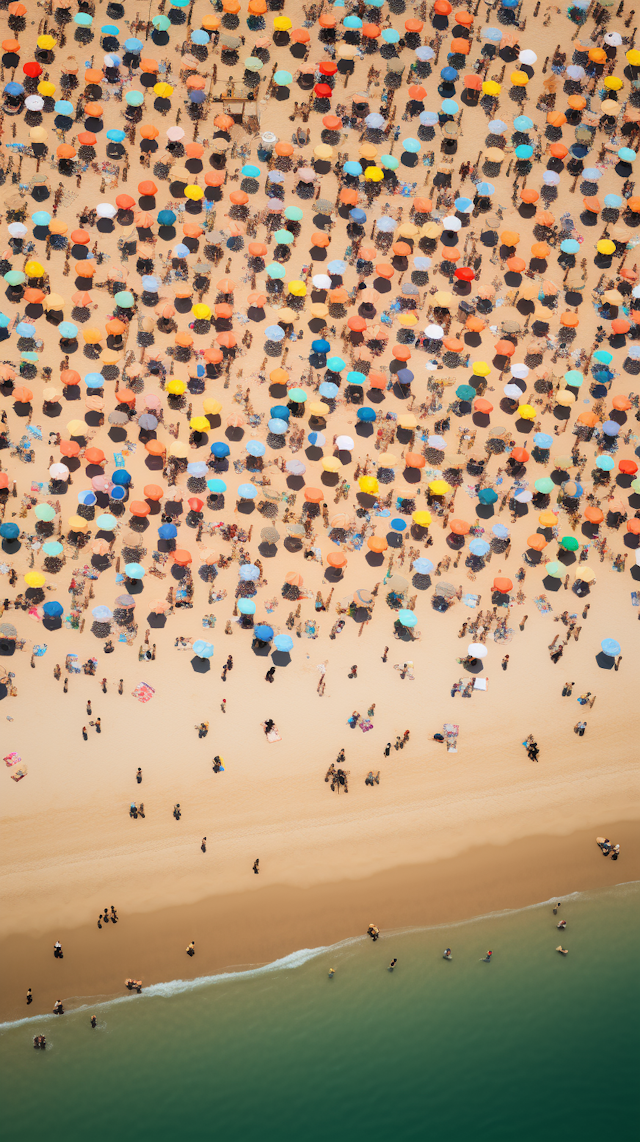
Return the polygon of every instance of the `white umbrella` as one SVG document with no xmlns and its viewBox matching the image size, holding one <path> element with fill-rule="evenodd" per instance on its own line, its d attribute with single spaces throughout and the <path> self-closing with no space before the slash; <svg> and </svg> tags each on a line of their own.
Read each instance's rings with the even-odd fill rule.
<svg viewBox="0 0 640 1142">
<path fill-rule="evenodd" d="M 467 652 L 468 655 L 473 658 L 480 659 L 484 658 L 489 653 L 485 645 L 478 643 L 472 643 L 468 645 Z"/>
<path fill-rule="evenodd" d="M 336 444 L 339 450 L 351 451 L 354 446 L 354 442 L 352 438 L 346 435 L 342 435 L 337 437 Z"/>
</svg>

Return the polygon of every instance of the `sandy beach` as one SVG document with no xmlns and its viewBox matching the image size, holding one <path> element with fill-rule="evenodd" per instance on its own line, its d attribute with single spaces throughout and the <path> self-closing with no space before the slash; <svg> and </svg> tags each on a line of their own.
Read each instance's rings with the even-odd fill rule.
<svg viewBox="0 0 640 1142">
<path fill-rule="evenodd" d="M 456 26 L 421 12 L 420 42 L 436 52 L 430 75 L 410 73 L 416 48 L 397 47 L 405 68 L 400 89 L 384 86 L 386 63 L 379 53 L 355 56 L 353 74 L 336 73 L 329 109 L 347 108 L 328 162 L 317 157 L 329 108 L 302 87 L 291 43 L 273 44 L 275 10 L 262 28 L 224 21 L 219 31 L 245 37 L 233 64 L 213 42 L 191 62 L 187 35 L 205 25 L 212 8 L 196 0 L 187 26 L 173 25 L 168 48 L 136 25 L 146 56 L 171 62 L 169 108 L 156 109 L 139 67 L 109 66 L 91 98 L 102 103 L 94 159 L 75 157 L 69 174 L 58 170 L 57 146 L 80 143 L 85 68 L 103 68 L 100 4 L 91 46 L 73 42 L 74 24 L 45 67 L 55 85 L 74 54 L 79 84 L 54 95 L 75 103 L 69 126 L 55 126 L 51 95 L 39 117 L 48 133 L 46 154 L 16 148 L 36 123 L 6 94 L 1 129 L 3 274 L 42 261 L 34 289 L 63 296 L 63 319 L 77 324 L 77 347 L 9 282 L 2 305 L 10 335 L 1 346 L 0 514 L 20 535 L 3 534 L 0 570 L 3 781 L 1 804 L 2 1020 L 24 1016 L 26 987 L 34 988 L 33 1013 L 119 992 L 128 975 L 147 984 L 235 969 L 362 934 L 370 920 L 387 929 L 443 923 L 638 878 L 637 676 L 640 663 L 637 545 L 640 491 L 631 485 L 639 439 L 632 288 L 638 280 L 632 211 L 624 204 L 593 226 L 583 219 L 583 183 L 562 162 L 556 193 L 536 205 L 553 213 L 547 257 L 531 261 L 539 224 L 513 189 L 542 188 L 552 137 L 541 97 L 556 93 L 555 111 L 568 111 L 565 68 L 616 29 L 624 39 L 594 78 L 577 79 L 594 148 L 579 161 L 599 166 L 598 196 L 624 193 L 615 151 L 636 144 L 623 127 L 637 120 L 626 69 L 626 16 L 579 30 L 556 9 L 521 12 L 524 29 L 498 22 L 513 59 L 496 55 L 481 78 L 507 73 L 494 108 L 463 103 L 452 164 L 441 146 L 446 113 L 426 139 L 418 112 L 405 115 L 408 82 L 425 84 L 424 109 L 440 110 L 439 78 Z M 358 229 L 340 201 L 344 162 L 407 155 L 402 140 L 421 139 L 416 167 L 401 163 L 376 197 L 357 187 L 366 222 Z M 240 92 L 255 41 L 268 56 L 242 122 L 218 122 L 228 79 Z M 462 265 L 475 270 L 469 294 L 461 294 L 444 246 L 423 232 L 397 233 L 417 216 L 420 195 L 438 234 L 458 234 Z M 287 393 L 298 386 L 315 403 L 331 369 L 310 343 L 324 335 L 344 362 L 336 393 L 314 417 Z M 284 252 L 268 219 L 269 170 L 283 173 L 283 203 L 304 211 Z M 4 81 L 19 80 L 42 32 L 42 11 L 13 32 L 0 3 L 3 32 L 19 41 L 19 66 L 4 64 Z M 489 172 L 496 242 L 482 243 L 487 212 L 455 207 Z M 293 28 L 309 28 L 308 64 L 333 61 L 307 8 L 286 2 Z M 64 267 L 78 226 L 88 233 L 96 285 Z M 624 80 L 613 128 L 603 129 L 599 93 L 609 72 Z M 508 84 L 520 48 L 537 53 L 523 105 Z M 532 170 L 518 170 L 512 122 L 531 115 Z M 485 415 L 455 393 L 486 362 Z M 376 143 L 351 101 L 358 94 L 392 126 Z M 126 192 L 136 204 L 102 227 L 90 210 Z M 68 227 L 67 246 L 49 242 L 31 215 L 42 210 Z M 262 151 L 268 131 L 284 143 L 307 126 L 311 136 L 289 156 Z M 382 372 L 384 383 L 347 399 L 349 371 Z M 202 143 L 203 159 L 165 148 L 179 111 L 186 144 Z M 257 643 L 237 601 L 252 598 L 271 635 Z M 328 271 L 314 236 L 328 235 L 327 258 L 347 260 L 326 289 L 311 280 Z M 184 197 L 184 185 L 212 189 L 204 176 L 219 168 L 228 177 L 214 198 Z M 471 31 L 465 76 L 486 43 L 484 6 Z M 332 790 L 324 776 L 343 748 L 349 790 Z M 104 131 L 127 128 L 122 158 L 106 160 Z M 414 380 L 399 389 L 393 348 L 409 350 Z M 187 463 L 226 483 L 222 509 Z M 484 327 L 474 334 L 460 300 L 475 304 L 485 292 Z M 190 114 L 188 77 L 205 80 L 201 119 Z M 292 73 L 290 99 L 278 100 L 271 78 L 275 65 Z M 140 126 L 156 124 L 158 149 L 142 162 Z M 502 137 L 506 159 L 485 169 L 478 155 Z M 233 315 L 199 320 L 192 306 L 228 303 Z M 619 861 L 604 860 L 594 842 L 602 834 L 622 846 Z M 378 223 L 385 217 L 410 253 L 391 250 Z M 253 162 L 261 168 L 257 188 L 233 203 Z M 581 243 L 574 269 L 558 259 L 562 240 Z M 301 196 L 293 165 L 305 163 L 315 198 Z M 297 281 L 305 282 L 304 304 L 279 318 Z M 126 93 L 145 92 L 141 118 L 127 117 Z M 377 271 L 358 268 L 358 248 L 375 246 Z M 272 256 L 286 274 L 279 294 L 264 267 Z M 202 432 L 191 423 L 212 399 L 220 406 Z M 610 353 L 609 380 L 595 379 L 597 350 Z M 154 170 L 162 162 L 187 169 L 192 184 Z M 98 915 L 113 903 L 120 923 L 98 931 Z M 145 300 L 142 277 L 158 276 L 157 305 Z M 509 230 L 528 270 L 510 270 Z M 502 393 L 524 361 L 520 399 Z M 242 566 L 256 568 L 255 594 L 240 588 Z M 273 431 L 274 408 L 292 412 L 286 433 Z M 42 624 L 51 601 L 63 607 L 61 626 Z M 410 9 L 381 19 L 404 35 Z M 247 466 L 249 440 L 263 446 L 262 466 Z M 562 314 L 579 318 L 575 339 L 562 337 Z M 269 247 L 261 269 L 247 250 L 251 240 Z M 238 341 L 216 361 L 220 335 L 231 329 Z M 72 478 L 50 483 L 50 465 L 63 461 Z M 606 263 L 595 246 L 605 235 L 618 243 Z M 345 323 L 371 307 L 364 336 Z M 19 216 L 29 232 L 18 242 L 5 227 Z M 156 216 L 169 207 L 176 214 L 173 238 Z M 272 638 L 288 634 L 293 647 L 272 657 Z M 130 474 L 122 501 L 113 496 L 117 471 Z M 569 148 L 581 119 L 557 127 Z M 248 316 L 256 290 L 264 292 L 263 317 Z M 316 487 L 326 498 L 314 515 L 305 493 Z M 450 585 L 448 610 L 433 605 L 443 581 Z M 547 65 L 557 43 L 567 55 L 558 72 Z M 212 463 L 215 442 L 229 446 L 228 463 Z M 176 539 L 157 538 L 165 517 L 176 524 Z M 139 415 L 161 410 L 154 430 L 140 427 Z M 530 733 L 540 748 L 535 762 L 522 746 Z M 264 330 L 279 322 L 285 339 L 269 342 Z M 210 660 L 193 649 L 198 639 L 215 645 Z M 281 741 L 265 739 L 266 719 L 274 719 Z M 494 490 L 494 507 L 485 512 L 478 491 Z M 33 197 L 39 175 L 49 180 L 47 197 Z M 442 350 L 442 335 L 460 338 L 460 350 Z M 457 211 L 470 228 L 442 228 Z M 336 207 L 320 217 L 312 204 L 325 198 Z M 109 607 L 106 635 L 92 610 Z M 115 317 L 125 325 L 123 339 L 105 328 Z M 572 389 L 564 374 L 578 370 L 585 383 Z M 119 289 L 134 291 L 131 306 L 116 303 Z M 467 697 L 451 688 L 484 679 Z M 102 387 L 85 386 L 94 371 L 104 370 Z M 485 555 L 469 552 L 472 540 L 487 540 Z M 487 124 L 501 116 L 506 129 L 496 137 Z M 296 100 L 311 113 L 289 122 Z M 509 462 L 513 446 L 526 448 L 526 460 Z M 65 960 L 53 960 L 53 940 L 63 942 Z M 86 458 L 87 447 L 103 449 L 100 464 Z M 237 490 L 249 481 L 255 488 L 254 503 Z M 266 525 L 278 530 L 273 545 L 260 536 Z M 541 431 L 552 438 L 546 449 L 531 442 Z M 307 467 L 300 476 L 284 466 L 295 459 Z M 99 515 L 114 512 L 113 527 L 99 526 Z M 514 356 L 496 349 L 511 334 Z M 433 180 L 448 162 L 451 183 Z M 346 556 L 341 576 L 327 560 Z M 372 409 L 371 433 L 357 412 Z M 428 250 L 429 272 L 413 266 Z M 415 341 L 441 320 L 440 334 Z M 434 309 L 436 289 L 452 299 Z M 82 334 L 98 329 L 98 350 Z M 348 302 L 330 302 L 343 284 Z M 284 364 L 286 384 L 269 376 Z M 187 387 L 171 397 L 171 377 Z M 533 486 L 552 476 L 551 493 Z M 59 558 L 41 550 L 59 541 Z M 138 188 L 155 178 L 154 196 Z"/>
</svg>

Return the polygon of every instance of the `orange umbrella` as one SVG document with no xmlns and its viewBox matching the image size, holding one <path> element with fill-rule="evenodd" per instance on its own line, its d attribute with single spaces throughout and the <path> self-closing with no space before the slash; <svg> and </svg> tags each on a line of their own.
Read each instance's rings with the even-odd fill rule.
<svg viewBox="0 0 640 1142">
<path fill-rule="evenodd" d="M 229 331 L 223 332 L 217 335 L 216 340 L 218 344 L 228 349 L 233 348 L 237 343 L 237 338 L 232 332 Z"/>
<path fill-rule="evenodd" d="M 515 346 L 511 341 L 501 340 L 495 344 L 495 351 L 496 355 L 511 357 L 515 352 Z"/>
<path fill-rule="evenodd" d="M 93 446 L 86 448 L 84 459 L 91 464 L 102 465 L 105 461 L 105 455 L 101 448 Z"/>
<path fill-rule="evenodd" d="M 163 456 L 166 450 L 165 445 L 160 441 L 156 439 L 152 439 L 145 444 L 145 449 L 150 455 Z"/>
<path fill-rule="evenodd" d="M 474 402 L 474 409 L 478 412 L 487 415 L 493 411 L 493 405 L 487 400 L 483 398 L 477 398 Z"/>
<path fill-rule="evenodd" d="M 297 571 L 288 572 L 285 576 L 285 582 L 290 585 L 300 587 L 303 585 L 303 578 Z"/>
<path fill-rule="evenodd" d="M 142 501 L 133 501 L 129 506 L 130 513 L 137 517 L 144 517 L 150 514 L 150 508 L 148 504 Z"/>
<path fill-rule="evenodd" d="M 172 554 L 173 561 L 180 566 L 186 566 L 192 562 L 192 557 L 190 553 L 183 549 L 177 549 Z"/>
<path fill-rule="evenodd" d="M 535 243 L 531 246 L 531 253 L 534 258 L 541 259 L 545 259 L 549 256 L 550 248 L 547 244 L 543 242 Z"/>
<path fill-rule="evenodd" d="M 426 460 L 423 455 L 416 453 L 409 452 L 405 454 L 405 464 L 407 468 L 422 469 L 426 464 Z"/>
<path fill-rule="evenodd" d="M 493 582 L 492 589 L 501 593 L 505 594 L 512 590 L 513 586 L 512 580 L 506 577 L 496 577 Z"/>
<path fill-rule="evenodd" d="M 62 455 L 69 457 L 77 457 L 80 450 L 80 445 L 74 441 L 68 441 L 62 440 L 59 447 Z"/>
<path fill-rule="evenodd" d="M 216 288 L 221 292 L 225 294 L 232 294 L 237 287 L 236 283 L 229 278 L 224 278 L 217 282 Z"/>
<path fill-rule="evenodd" d="M 325 500 L 325 495 L 323 491 L 317 488 L 307 487 L 304 491 L 304 496 L 306 501 L 312 503 L 321 503 Z"/>
<path fill-rule="evenodd" d="M 585 518 L 591 523 L 596 524 L 600 524 L 604 518 L 604 514 L 601 509 L 595 506 L 589 506 L 585 509 L 584 514 Z"/>
<path fill-rule="evenodd" d="M 535 533 L 528 537 L 527 542 L 529 548 L 536 551 L 542 551 L 547 545 L 547 541 L 541 533 Z"/>
<path fill-rule="evenodd" d="M 449 525 L 451 531 L 457 535 L 466 535 L 470 529 L 470 524 L 463 520 L 457 519 L 453 519 Z"/>
<path fill-rule="evenodd" d="M 388 547 L 387 541 L 383 536 L 373 536 L 367 538 L 367 546 L 372 552 L 380 554 L 384 552 Z"/>
<path fill-rule="evenodd" d="M 164 494 L 162 487 L 154 484 L 144 485 L 143 492 L 146 499 L 149 499 L 155 502 L 161 500 Z"/>
<path fill-rule="evenodd" d="M 153 197 L 157 192 L 157 186 L 152 180 L 144 180 L 138 184 L 138 193 L 142 196 L 148 196 Z"/>
<path fill-rule="evenodd" d="M 530 455 L 527 450 L 521 447 L 515 447 L 511 453 L 511 458 L 515 460 L 518 463 L 526 463 L 530 459 Z"/>
<path fill-rule="evenodd" d="M 345 567 L 347 564 L 346 556 L 340 552 L 331 552 L 327 557 L 327 561 L 329 565 L 337 569 Z"/>
<path fill-rule="evenodd" d="M 122 210 L 131 210 L 135 204 L 135 200 L 128 194 L 121 194 L 116 197 L 115 203 L 117 207 Z"/>
<path fill-rule="evenodd" d="M 33 393 L 27 386 L 19 386 L 13 389 L 13 397 L 15 402 L 20 403 L 30 403 L 33 398 Z"/>
</svg>

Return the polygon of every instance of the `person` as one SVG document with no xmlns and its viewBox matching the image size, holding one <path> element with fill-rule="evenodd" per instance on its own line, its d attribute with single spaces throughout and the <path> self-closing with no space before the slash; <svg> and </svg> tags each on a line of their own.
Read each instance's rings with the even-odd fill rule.
<svg viewBox="0 0 640 1142">
<path fill-rule="evenodd" d="M 335 975 L 336 973 L 336 969 L 332 967 L 332 968 L 329 969 L 328 976 L 331 980 Z"/>
<path fill-rule="evenodd" d="M 201 846 L 201 850 L 204 854 L 206 851 L 206 836 L 202 838 Z"/>
<path fill-rule="evenodd" d="M 136 776 L 136 780 L 139 785 L 142 781 L 142 771 L 140 767 L 137 769 Z"/>
<path fill-rule="evenodd" d="M 229 654 L 226 664 L 226 668 L 229 673 L 233 668 L 233 659 L 231 654 Z"/>
<path fill-rule="evenodd" d="M 376 942 L 379 937 L 379 930 L 372 922 L 367 929 L 367 933 L 371 938 L 373 942 Z"/>
<path fill-rule="evenodd" d="M 86 726 L 82 726 L 82 734 L 83 740 L 87 741 L 88 739 L 88 735 Z"/>
<path fill-rule="evenodd" d="M 556 928 L 562 930 L 566 928 L 567 921 L 566 920 L 562 920 L 557 924 Z"/>
<path fill-rule="evenodd" d="M 620 851 L 620 845 L 619 843 L 612 847 L 614 848 L 611 853 L 611 858 L 613 861 L 617 861 Z"/>
<path fill-rule="evenodd" d="M 389 647 L 385 646 L 382 657 L 383 664 L 387 662 Z"/>
<path fill-rule="evenodd" d="M 212 767 L 214 772 L 224 771 L 223 760 L 219 755 L 216 755 L 213 760 Z"/>
<path fill-rule="evenodd" d="M 444 735 L 440 733 L 437 733 L 433 735 L 433 740 L 441 744 L 445 741 Z"/>
<path fill-rule="evenodd" d="M 391 744 L 392 743 L 388 742 L 383 752 L 385 757 L 389 757 L 390 756 Z"/>
<path fill-rule="evenodd" d="M 585 731 L 587 726 L 587 721 L 579 721 L 574 727 L 574 732 L 580 736 L 584 736 Z"/>
<path fill-rule="evenodd" d="M 491 962 L 492 954 L 492 950 L 488 950 L 486 955 L 483 959 L 483 962 Z"/>
<path fill-rule="evenodd" d="M 562 696 L 571 696 L 572 690 L 574 683 L 566 682 L 563 688 L 562 692 Z"/>
<path fill-rule="evenodd" d="M 89 700 L 88 699 L 86 706 L 86 712 L 89 717 L 93 716 L 92 715 L 91 701 Z"/>
<path fill-rule="evenodd" d="M 33 1002 L 32 988 L 28 988 L 26 995 L 26 1004 L 29 1005 Z"/>
<path fill-rule="evenodd" d="M 259 858 L 256 858 L 256 859 L 253 864 L 253 871 L 255 875 L 259 874 Z"/>
<path fill-rule="evenodd" d="M 111 906 L 111 919 L 112 923 L 117 923 L 118 921 L 118 917 L 114 906 L 112 904 Z"/>
<path fill-rule="evenodd" d="M 509 660 L 509 656 L 507 653 L 502 660 L 501 664 L 503 671 L 506 671 L 508 667 Z"/>
<path fill-rule="evenodd" d="M 186 949 L 186 954 L 192 957 L 195 955 L 195 942 L 193 939 Z"/>
<path fill-rule="evenodd" d="M 357 676 L 357 665 L 352 665 L 351 670 L 351 671 L 348 675 L 349 678 L 356 678 Z"/>
<path fill-rule="evenodd" d="M 452 952 L 450 948 L 445 948 L 443 955 L 443 958 L 447 960 L 452 960 Z"/>
<path fill-rule="evenodd" d="M 173 815 L 176 820 L 180 820 L 181 812 L 180 803 L 175 803 L 173 810 Z"/>
<path fill-rule="evenodd" d="M 63 958 L 62 946 L 59 940 L 57 940 L 54 945 L 54 958 Z"/>
<path fill-rule="evenodd" d="M 556 949 L 556 951 L 564 955 L 568 954 L 568 949 L 564 949 L 560 944 Z"/>
<path fill-rule="evenodd" d="M 408 742 L 410 738 L 410 732 L 409 730 L 405 730 L 403 736 L 403 744 L 404 744 Z"/>
<path fill-rule="evenodd" d="M 54 1005 L 53 1012 L 56 1015 L 60 1015 L 64 1014 L 64 1008 L 61 1000 L 56 1000 Z"/>
<path fill-rule="evenodd" d="M 101 718 L 97 718 L 95 724 L 96 733 L 100 734 L 101 732 Z"/>
<path fill-rule="evenodd" d="M 558 902 L 556 906 L 553 909 L 553 914 L 557 916 L 558 911 L 561 906 L 561 902 Z"/>
<path fill-rule="evenodd" d="M 271 666 L 266 673 L 265 680 L 273 684 L 275 672 L 275 666 Z"/>
<path fill-rule="evenodd" d="M 95 1029 L 97 1026 L 97 1018 L 94 1014 L 90 1016 L 90 1021 L 92 1029 Z"/>
<path fill-rule="evenodd" d="M 397 958 L 393 958 L 389 965 L 388 966 L 388 971 L 393 972 L 394 969 L 397 963 Z"/>
</svg>

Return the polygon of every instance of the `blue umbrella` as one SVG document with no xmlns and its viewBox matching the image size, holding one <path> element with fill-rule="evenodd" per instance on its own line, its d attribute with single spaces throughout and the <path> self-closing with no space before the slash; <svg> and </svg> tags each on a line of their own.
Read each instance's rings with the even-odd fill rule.
<svg viewBox="0 0 640 1142">
<path fill-rule="evenodd" d="M 397 379 L 401 384 L 406 385 L 410 384 L 414 379 L 414 375 L 412 371 L 406 368 L 401 368 L 396 374 Z"/>
<path fill-rule="evenodd" d="M 171 540 L 176 538 L 178 533 L 174 524 L 163 524 L 158 529 L 159 538 L 163 540 Z"/>
<path fill-rule="evenodd" d="M 343 21 L 344 26 L 349 29 L 358 29 L 362 28 L 362 21 L 359 17 L 355 16 L 347 16 Z"/>
<path fill-rule="evenodd" d="M 121 501 L 125 498 L 126 494 L 126 488 L 116 485 L 111 489 L 109 494 L 112 500 Z"/>
<path fill-rule="evenodd" d="M 476 538 L 469 542 L 469 550 L 472 555 L 479 557 L 484 557 L 490 550 L 490 544 L 484 540 Z"/>
<path fill-rule="evenodd" d="M 293 647 L 293 641 L 289 635 L 280 634 L 275 636 L 273 643 L 274 649 L 284 653 L 287 653 L 291 651 Z"/>
<path fill-rule="evenodd" d="M 417 154 L 421 149 L 421 144 L 419 140 L 410 137 L 402 140 L 402 145 L 405 151 Z"/>
<path fill-rule="evenodd" d="M 290 410 L 286 406 L 278 405 L 272 407 L 270 411 L 271 418 L 284 420 L 288 422 L 290 415 Z"/>
<path fill-rule="evenodd" d="M 240 614 L 249 615 L 255 614 L 256 609 L 256 605 L 254 601 L 249 599 L 239 598 L 237 605 Z"/>
<path fill-rule="evenodd" d="M 455 82 L 459 79 L 459 75 L 456 69 L 450 66 L 446 66 L 440 70 L 440 75 L 442 79 L 448 82 Z"/>
<path fill-rule="evenodd" d="M 210 38 L 207 32 L 203 29 L 197 29 L 193 31 L 192 30 L 190 38 L 192 43 L 203 46 L 209 43 Z"/>
<path fill-rule="evenodd" d="M 111 478 L 113 483 L 122 487 L 127 487 L 131 482 L 132 476 L 124 469 L 117 469 Z"/>
<path fill-rule="evenodd" d="M 346 362 L 342 358 L 338 356 L 334 356 L 327 359 L 327 366 L 330 371 L 335 372 L 339 372 L 343 370 L 346 366 Z"/>
<path fill-rule="evenodd" d="M 336 259 L 327 264 L 327 269 L 330 275 L 341 276 L 346 271 L 347 265 L 345 261 Z"/>
<path fill-rule="evenodd" d="M 206 92 L 202 90 L 189 90 L 189 98 L 192 103 L 197 104 L 201 104 L 206 100 L 207 96 Z"/>
<path fill-rule="evenodd" d="M 616 658 L 621 652 L 621 648 L 619 643 L 615 640 L 611 638 L 606 638 L 601 641 L 602 651 L 609 657 Z"/>
<path fill-rule="evenodd" d="M 620 196 L 613 194 L 607 194 L 604 198 L 604 205 L 609 208 L 618 209 L 622 206 L 623 200 Z"/>
<path fill-rule="evenodd" d="M 362 168 L 359 162 L 351 161 L 347 161 L 343 167 L 343 171 L 347 174 L 356 177 L 360 176 L 362 173 Z"/>
<path fill-rule="evenodd" d="M 534 148 L 529 145 L 520 145 L 515 148 L 515 155 L 518 160 L 526 160 L 530 159 L 534 152 Z"/>
<path fill-rule="evenodd" d="M 16 82 L 11 81 L 6 84 L 4 88 L 4 93 L 10 96 L 16 97 L 24 93 L 24 87 L 20 84 Z"/>
<path fill-rule="evenodd" d="M 52 215 L 45 211 L 36 211 L 31 217 L 35 226 L 48 226 L 52 219 Z"/>
<path fill-rule="evenodd" d="M 230 453 L 230 448 L 225 442 L 215 442 L 211 445 L 210 450 L 214 457 L 219 459 L 227 457 Z"/>
<path fill-rule="evenodd" d="M 0 525 L 0 534 L 4 539 L 11 540 L 17 539 L 20 534 L 20 529 L 18 525 L 12 522 L 7 522 Z"/>
<path fill-rule="evenodd" d="M 56 601 L 49 601 L 44 603 L 43 608 L 43 613 L 50 617 L 57 617 L 63 614 L 64 610 L 61 604 Z"/>
<path fill-rule="evenodd" d="M 84 380 L 87 388 L 94 389 L 98 389 L 103 387 L 105 383 L 104 378 L 101 373 L 92 372 L 84 376 Z"/>
<path fill-rule="evenodd" d="M 307 437 L 309 441 L 312 446 L 321 447 L 326 443 L 326 438 L 322 433 L 316 432 L 310 432 Z"/>
<path fill-rule="evenodd" d="M 109 129 L 106 133 L 106 137 L 112 142 L 119 143 L 123 142 L 126 137 L 126 133 L 118 129 Z"/>
<path fill-rule="evenodd" d="M 382 32 L 382 38 L 388 43 L 396 43 L 400 40 L 400 35 L 394 28 L 385 28 Z M 374 7 L 378 7 L 381 6 L 380 0 L 375 0 Z"/>
<path fill-rule="evenodd" d="M 101 33 L 103 34 L 116 36 L 120 34 L 120 30 L 116 25 L 112 24 L 106 24 L 101 27 Z"/>
<path fill-rule="evenodd" d="M 77 498 L 79 503 L 85 506 L 95 506 L 97 500 L 96 494 L 89 490 L 79 492 Z"/>
<path fill-rule="evenodd" d="M 406 521 L 398 518 L 391 521 L 391 528 L 395 531 L 402 532 L 406 529 L 407 525 Z"/>
<path fill-rule="evenodd" d="M 604 433 L 609 436 L 617 436 L 620 431 L 620 425 L 617 423 L 610 420 L 603 423 L 602 428 Z"/>
<path fill-rule="evenodd" d="M 238 496 L 243 499 L 252 500 L 257 496 L 258 490 L 256 486 L 250 483 L 244 483 L 238 486 Z"/>
<path fill-rule="evenodd" d="M 495 192 L 495 187 L 491 183 L 484 181 L 478 183 L 476 188 L 479 195 L 485 197 L 493 195 Z"/>
<path fill-rule="evenodd" d="M 417 626 L 417 617 L 413 611 L 406 609 L 399 609 L 397 617 L 398 621 L 404 626 L 409 628 Z"/>
<path fill-rule="evenodd" d="M 456 115 L 460 109 L 458 104 L 455 100 L 449 99 L 444 99 L 441 104 L 441 112 L 447 115 Z"/>
<path fill-rule="evenodd" d="M 596 465 L 600 470 L 605 471 L 611 471 L 614 467 L 614 461 L 612 457 L 606 455 L 602 455 L 596 458 Z"/>
<path fill-rule="evenodd" d="M 496 503 L 499 497 L 496 492 L 490 488 L 483 488 L 478 494 L 479 501 L 484 504 L 489 505 Z"/>
<path fill-rule="evenodd" d="M 357 419 L 366 423 L 375 421 L 376 417 L 376 413 L 374 409 L 366 407 L 357 410 Z"/>
<path fill-rule="evenodd" d="M 268 423 L 268 427 L 270 432 L 275 435 L 281 435 L 288 431 L 289 426 L 288 422 L 280 418 L 271 418 Z"/>
<path fill-rule="evenodd" d="M 456 396 L 463 401 L 470 401 L 475 397 L 476 391 L 472 386 L 465 384 L 460 384 L 456 390 Z"/>
<path fill-rule="evenodd" d="M 19 336 L 26 338 L 33 338 L 36 332 L 36 327 L 28 322 L 21 321 L 16 326 L 16 331 Z M 77 331 L 75 325 L 73 328 Z"/>
<path fill-rule="evenodd" d="M 561 242 L 560 248 L 563 253 L 572 254 L 577 254 L 580 250 L 580 243 L 574 239 L 566 239 Z"/>
<path fill-rule="evenodd" d="M 325 355 L 330 349 L 330 342 L 322 338 L 318 338 L 312 341 L 311 346 L 312 350 L 316 353 Z"/>
<path fill-rule="evenodd" d="M 367 381 L 366 375 L 359 371 L 350 371 L 347 375 L 347 382 L 352 385 L 363 386 Z"/>
<path fill-rule="evenodd" d="M 613 357 L 611 353 L 607 351 L 603 350 L 597 350 L 593 355 L 595 360 L 596 360 L 603 364 L 608 365 L 612 363 Z"/>
<path fill-rule="evenodd" d="M 124 41 L 124 49 L 128 52 L 134 54 L 140 54 L 144 46 L 141 40 L 135 37 L 131 37 Z"/>
<path fill-rule="evenodd" d="M 460 197 L 455 200 L 456 210 L 460 213 L 468 213 L 473 210 L 473 201 L 466 197 Z"/>
<path fill-rule="evenodd" d="M 265 624 L 259 624 L 254 629 L 255 636 L 261 641 L 268 642 L 273 638 L 274 632 L 272 628 Z"/>
<path fill-rule="evenodd" d="M 54 106 L 55 112 L 66 117 L 74 114 L 74 104 L 67 100 L 57 100 Z"/>
<path fill-rule="evenodd" d="M 492 526 L 492 533 L 498 538 L 504 539 L 509 537 L 509 529 L 503 524 L 497 523 Z"/>
<path fill-rule="evenodd" d="M 241 169 L 241 174 L 245 177 L 258 178 L 260 175 L 260 168 L 252 164 L 245 164 Z"/>
<path fill-rule="evenodd" d="M 227 485 L 223 480 L 217 479 L 211 479 L 207 481 L 207 487 L 212 494 L 222 494 L 226 491 Z"/>
<path fill-rule="evenodd" d="M 362 210 L 358 208 L 354 208 L 349 211 L 349 216 L 354 222 L 358 224 L 362 224 L 366 221 L 367 217 L 366 213 Z"/>
<path fill-rule="evenodd" d="M 239 577 L 242 582 L 250 582 L 257 581 L 260 576 L 260 570 L 255 564 L 242 564 L 239 569 Z"/>
</svg>

